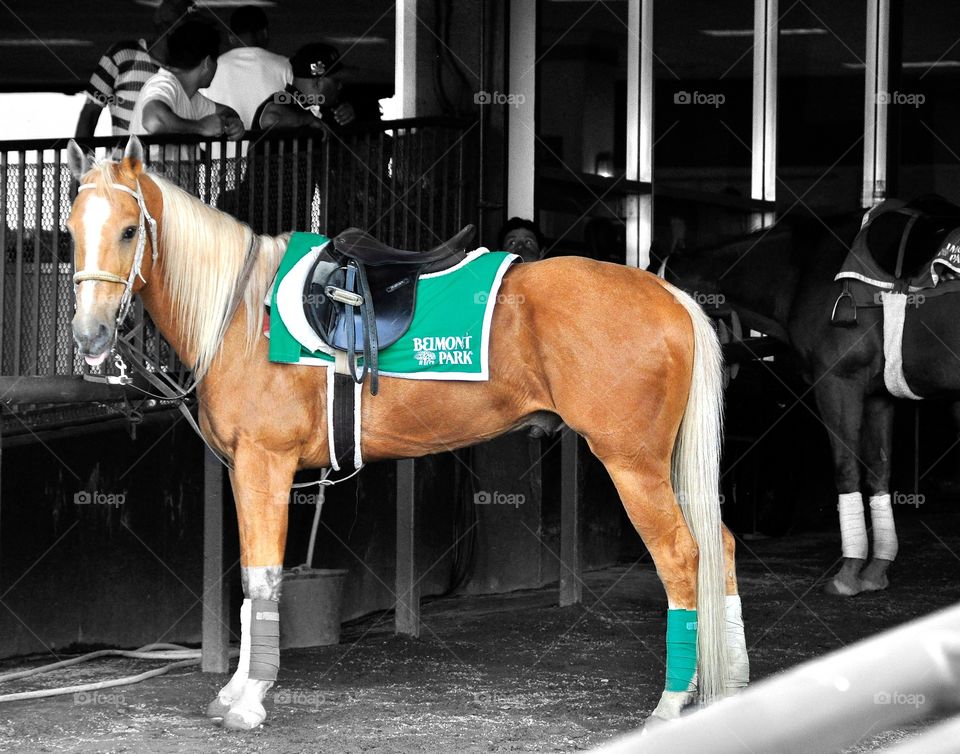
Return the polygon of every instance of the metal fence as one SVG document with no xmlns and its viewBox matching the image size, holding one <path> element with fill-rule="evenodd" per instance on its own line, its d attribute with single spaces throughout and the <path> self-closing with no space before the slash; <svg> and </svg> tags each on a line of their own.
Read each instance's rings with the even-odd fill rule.
<svg viewBox="0 0 960 754">
<path fill-rule="evenodd" d="M 318 130 L 249 132 L 241 142 L 213 141 L 188 137 L 144 138 L 150 169 L 173 180 L 208 203 L 229 212 L 261 233 L 276 234 L 291 229 L 333 234 L 352 225 L 364 228 L 387 242 L 408 249 L 434 246 L 460 229 L 466 215 L 468 179 L 465 160 L 470 129 L 460 122 L 437 119 L 391 121 L 348 135 L 326 134 Z M 72 246 L 65 224 L 77 189 L 66 165 L 66 139 L 55 142 L 39 141 L 0 142 L 0 299 L 0 376 L 80 375 L 87 368 L 75 350 L 69 323 L 73 317 Z M 133 322 L 138 337 L 159 368 L 176 369 L 174 356 L 139 310 Z M 110 137 L 80 142 L 100 159 L 118 157 L 125 141 Z M 7 406 L 0 432 L 6 431 L 11 413 L 21 415 L 11 429 L 22 423 L 23 413 L 38 412 L 38 405 Z"/>
</svg>

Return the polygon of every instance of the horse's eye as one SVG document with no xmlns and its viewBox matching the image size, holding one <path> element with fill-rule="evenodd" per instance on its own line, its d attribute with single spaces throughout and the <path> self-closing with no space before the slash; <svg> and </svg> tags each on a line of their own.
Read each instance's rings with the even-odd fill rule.
<svg viewBox="0 0 960 754">
<path fill-rule="evenodd" d="M 122 234 L 122 240 L 127 241 L 132 240 L 136 233 L 136 227 L 132 226 L 127 226 L 129 227 L 125 228 Z"/>
</svg>

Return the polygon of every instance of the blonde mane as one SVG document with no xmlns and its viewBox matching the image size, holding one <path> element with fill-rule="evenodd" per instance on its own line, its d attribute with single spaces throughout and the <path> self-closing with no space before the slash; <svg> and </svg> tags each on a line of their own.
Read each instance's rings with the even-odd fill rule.
<svg viewBox="0 0 960 754">
<path fill-rule="evenodd" d="M 163 270 L 164 281 L 169 291 L 180 336 L 188 350 L 197 355 L 193 371 L 198 382 L 206 374 L 220 350 L 222 343 L 221 326 L 237 294 L 236 288 L 254 235 L 251 228 L 225 213 L 207 205 L 171 182 L 153 173 L 147 174 L 159 188 L 163 199 L 159 260 Z M 242 293 L 246 312 L 246 353 L 251 352 L 260 335 L 264 296 L 286 248 L 289 235 L 276 237 L 260 236 L 257 258 Z"/>
</svg>

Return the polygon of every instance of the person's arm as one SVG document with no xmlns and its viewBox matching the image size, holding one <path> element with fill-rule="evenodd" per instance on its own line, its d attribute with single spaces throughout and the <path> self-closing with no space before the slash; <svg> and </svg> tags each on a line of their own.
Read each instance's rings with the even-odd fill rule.
<svg viewBox="0 0 960 754">
<path fill-rule="evenodd" d="M 168 133 L 191 134 L 206 136 L 221 136 L 224 131 L 224 124 L 221 116 L 215 113 L 204 117 L 198 120 L 190 120 L 182 118 L 174 113 L 167 103 L 161 100 L 151 100 L 144 105 L 142 116 L 143 127 L 149 133 Z"/>
<path fill-rule="evenodd" d="M 115 94 L 115 86 L 119 68 L 113 56 L 119 51 L 120 46 L 114 45 L 101 58 L 86 88 L 86 100 L 79 116 L 75 135 L 80 138 L 93 136 L 101 113 L 104 106 Z"/>
<path fill-rule="evenodd" d="M 245 127 L 238 113 L 232 108 L 226 105 L 219 103 L 215 103 L 216 107 L 215 113 L 222 118 L 224 126 L 224 131 L 228 138 L 232 140 L 237 140 L 241 138 L 245 132 Z"/>
<path fill-rule="evenodd" d="M 303 110 L 298 110 L 275 103 L 270 103 L 265 107 L 260 119 L 259 126 L 263 129 L 276 127 L 281 128 L 295 128 L 305 126 L 320 128 L 324 127 L 322 121 L 314 116 L 310 112 Z"/>
<path fill-rule="evenodd" d="M 93 136 L 103 108 L 101 104 L 89 98 L 88 97 L 81 110 L 78 120 L 75 136 L 78 138 L 84 138 Z"/>
</svg>

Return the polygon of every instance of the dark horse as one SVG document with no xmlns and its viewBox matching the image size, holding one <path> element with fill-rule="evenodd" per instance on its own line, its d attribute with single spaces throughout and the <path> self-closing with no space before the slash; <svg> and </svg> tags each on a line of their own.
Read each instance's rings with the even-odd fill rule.
<svg viewBox="0 0 960 754">
<path fill-rule="evenodd" d="M 860 307 L 855 327 L 832 326 L 831 313 L 843 287 L 834 279 L 861 226 L 862 212 L 827 220 L 813 218 L 785 221 L 741 239 L 709 249 L 672 254 L 664 263 L 666 278 L 701 297 L 720 293 L 740 316 L 744 325 L 785 341 L 797 355 L 813 391 L 831 443 L 842 538 L 843 565 L 826 586 L 828 593 L 845 595 L 888 587 L 887 570 L 898 552 L 890 495 L 890 482 L 894 401 L 884 381 L 883 309 Z M 916 397 L 960 398 L 960 298 L 952 294 L 922 298 L 922 305 L 906 307 L 902 345 L 903 376 Z M 874 545 L 869 564 L 862 490 L 868 492 Z"/>
</svg>

